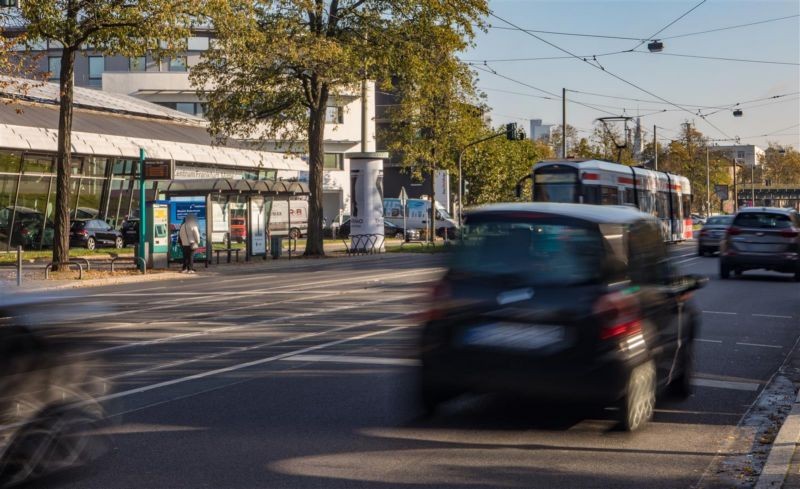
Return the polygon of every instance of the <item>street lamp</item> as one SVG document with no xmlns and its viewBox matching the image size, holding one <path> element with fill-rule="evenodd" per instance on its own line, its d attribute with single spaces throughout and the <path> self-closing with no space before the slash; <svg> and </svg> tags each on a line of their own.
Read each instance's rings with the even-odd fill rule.
<svg viewBox="0 0 800 489">
<path fill-rule="evenodd" d="M 648 50 L 652 53 L 662 52 L 664 47 L 663 42 L 662 42 L 658 40 L 654 40 L 649 43 L 648 44 Z"/>
</svg>

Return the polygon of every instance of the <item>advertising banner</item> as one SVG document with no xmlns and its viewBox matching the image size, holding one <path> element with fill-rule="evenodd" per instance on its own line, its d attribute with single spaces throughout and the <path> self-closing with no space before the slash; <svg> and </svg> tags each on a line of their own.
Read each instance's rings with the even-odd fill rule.
<svg viewBox="0 0 800 489">
<path fill-rule="evenodd" d="M 169 200 L 170 212 L 170 236 L 169 257 L 170 261 L 181 261 L 183 258 L 183 252 L 178 238 L 180 226 L 188 214 L 194 214 L 197 219 L 200 232 L 200 241 L 199 246 L 195 252 L 195 260 L 205 260 L 206 256 L 206 241 L 207 239 L 206 228 L 207 213 L 205 199 L 199 200 L 196 198 L 181 198 L 177 197 Z"/>
<path fill-rule="evenodd" d="M 360 248 L 364 246 L 364 241 L 355 236 L 374 235 L 384 235 L 383 182 L 383 159 L 365 155 L 361 157 L 350 157 L 351 165 L 351 215 L 350 224 L 351 246 L 355 248 Z M 382 239 L 377 242 L 382 243 Z"/>
<path fill-rule="evenodd" d="M 266 205 L 264 197 L 251 197 L 250 202 L 250 214 L 249 218 L 250 228 L 250 243 L 251 255 L 256 256 L 266 254 Z"/>
</svg>

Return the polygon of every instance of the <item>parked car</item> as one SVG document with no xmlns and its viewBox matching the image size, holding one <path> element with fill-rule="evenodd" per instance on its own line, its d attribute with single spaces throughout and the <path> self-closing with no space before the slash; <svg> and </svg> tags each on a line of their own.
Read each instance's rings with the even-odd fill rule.
<svg viewBox="0 0 800 489">
<path fill-rule="evenodd" d="M 124 241 L 123 234 L 104 221 L 96 219 L 72 221 L 70 231 L 70 246 L 80 246 L 88 249 L 93 250 L 99 247 L 108 246 L 114 247 L 118 249 L 124 247 Z"/>
<path fill-rule="evenodd" d="M 511 392 L 546 400 L 616 406 L 622 428 L 636 430 L 652 417 L 657 392 L 667 388 L 684 397 L 690 393 L 693 368 L 693 347 L 700 317 L 688 296 L 707 281 L 701 276 L 677 276 L 670 266 L 658 219 L 631 208 L 575 204 L 528 203 L 491 205 L 466 213 L 463 240 L 451 255 L 448 270 L 434 288 L 421 339 L 421 400 L 429 413 L 441 403 L 468 391 Z"/>
<path fill-rule="evenodd" d="M 35 209 L 19 206 L 9 206 L 0 210 L 0 241 L 4 243 L 10 241 L 10 246 L 15 247 L 20 245 L 27 249 L 35 249 L 41 247 L 51 247 L 53 242 L 53 224 L 51 220 L 45 220 L 44 215 Z M 11 232 L 12 226 L 13 220 L 13 233 Z"/>
<path fill-rule="evenodd" d="M 384 236 L 386 239 L 393 238 L 403 239 L 403 228 L 385 220 L 384 223 Z M 337 237 L 345 238 L 350 235 L 350 219 L 346 219 L 338 229 Z M 406 229 L 410 239 L 415 240 L 419 239 L 419 230 Z"/>
<path fill-rule="evenodd" d="M 705 256 L 714 252 L 719 251 L 720 243 L 724 238 L 727 230 L 733 220 L 734 215 L 711 216 L 705 223 L 699 233 L 698 240 L 698 255 Z"/>
<path fill-rule="evenodd" d="M 795 210 L 787 209 L 762 207 L 742 209 L 737 213 L 720 246 L 720 278 L 725 279 L 730 277 L 731 272 L 740 276 L 745 270 L 762 269 L 794 274 L 794 279 L 800 282 L 800 218 Z"/>
<path fill-rule="evenodd" d="M 123 246 L 134 246 L 138 244 L 139 238 L 139 220 L 130 218 L 123 221 L 120 231 L 121 231 L 123 238 Z"/>
</svg>

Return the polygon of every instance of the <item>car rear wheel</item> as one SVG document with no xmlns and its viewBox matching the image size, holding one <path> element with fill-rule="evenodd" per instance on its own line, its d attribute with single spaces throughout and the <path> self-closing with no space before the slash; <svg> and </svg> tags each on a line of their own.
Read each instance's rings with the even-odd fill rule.
<svg viewBox="0 0 800 489">
<path fill-rule="evenodd" d="M 800 282 L 800 266 L 799 264 L 794 273 L 794 281 L 799 282 Z"/>
<path fill-rule="evenodd" d="M 89 250 L 95 250 L 96 248 L 96 243 L 95 238 L 91 237 L 87 238 L 86 247 Z"/>
<path fill-rule="evenodd" d="M 297 239 L 301 237 L 301 233 L 299 229 L 297 228 L 293 228 L 290 230 L 289 237 L 292 239 Z"/>
<path fill-rule="evenodd" d="M 701 247 L 699 247 L 698 250 L 698 256 L 705 257 L 708 253 L 705 248 Z"/>
<path fill-rule="evenodd" d="M 123 248 L 124 244 L 123 238 L 121 237 L 117 237 L 115 240 L 115 248 L 119 249 Z"/>
<path fill-rule="evenodd" d="M 626 393 L 620 403 L 620 420 L 621 428 L 626 431 L 634 431 L 639 429 L 652 418 L 654 411 L 656 390 L 655 367 L 654 362 L 651 360 L 633 369 L 629 376 L 626 388 Z"/>
<path fill-rule="evenodd" d="M 450 388 L 444 387 L 430 382 L 423 373 L 420 383 L 419 399 L 426 416 L 433 416 L 436 412 L 439 406 L 444 403 L 457 397 L 460 393 Z"/>
</svg>

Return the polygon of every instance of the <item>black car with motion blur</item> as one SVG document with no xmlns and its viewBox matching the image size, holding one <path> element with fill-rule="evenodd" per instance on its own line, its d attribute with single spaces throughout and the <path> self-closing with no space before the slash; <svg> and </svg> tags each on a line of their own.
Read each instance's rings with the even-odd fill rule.
<svg viewBox="0 0 800 489">
<path fill-rule="evenodd" d="M 489 205 L 467 213 L 461 242 L 452 253 L 448 270 L 435 288 L 421 340 L 421 397 L 427 412 L 433 412 L 438 405 L 466 392 L 510 392 L 548 401 L 617 406 L 622 428 L 634 431 L 652 417 L 657 393 L 668 388 L 676 395 L 689 396 L 693 366 L 693 347 L 700 321 L 690 299 L 691 293 L 705 284 L 705 277 L 676 275 L 670 266 L 658 219 L 628 207 L 541 203 Z"/>
</svg>

